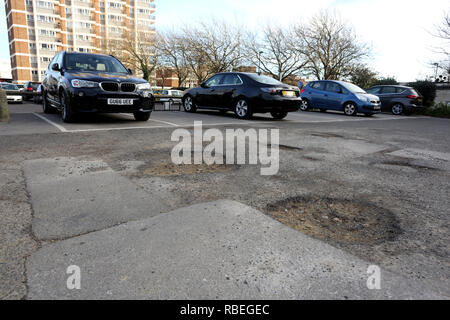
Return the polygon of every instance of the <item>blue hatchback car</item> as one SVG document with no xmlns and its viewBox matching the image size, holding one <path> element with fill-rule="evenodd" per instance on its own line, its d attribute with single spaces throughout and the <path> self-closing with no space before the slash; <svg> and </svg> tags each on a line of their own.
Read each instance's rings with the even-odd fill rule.
<svg viewBox="0 0 450 320">
<path fill-rule="evenodd" d="M 381 103 L 379 97 L 369 94 L 364 90 L 353 84 L 341 81 L 328 80 L 324 81 L 317 81 L 309 82 L 301 91 L 302 104 L 299 110 L 306 111 L 310 109 L 320 109 L 323 113 L 327 110 L 332 110 L 343 111 L 346 115 L 353 116 L 358 113 L 362 113 L 368 116 L 381 112 Z"/>
</svg>

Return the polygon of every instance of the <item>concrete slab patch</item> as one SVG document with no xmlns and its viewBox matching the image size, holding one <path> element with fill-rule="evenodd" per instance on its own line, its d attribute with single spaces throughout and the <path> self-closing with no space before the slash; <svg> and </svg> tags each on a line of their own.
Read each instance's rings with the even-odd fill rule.
<svg viewBox="0 0 450 320">
<path fill-rule="evenodd" d="M 165 203 L 158 197 L 142 190 L 127 179 L 114 171 L 102 160 L 83 161 L 72 158 L 55 158 L 25 161 L 23 166 L 28 190 L 31 196 L 31 201 L 34 211 L 32 229 L 37 238 L 46 240 L 66 238 L 102 229 L 133 220 L 151 217 L 161 213 L 169 211 Z"/>
<path fill-rule="evenodd" d="M 27 262 L 27 271 L 30 299 L 328 299 L 437 298 L 438 296 L 424 288 L 414 288 L 405 278 L 382 270 L 381 290 L 368 290 L 367 283 L 369 263 L 287 227 L 251 208 L 232 201 L 221 200 L 185 208 L 144 220 L 131 222 L 115 227 L 47 245 L 31 256 Z M 67 268 L 72 265 L 79 266 L 81 273 L 81 290 L 67 290 Z"/>
</svg>

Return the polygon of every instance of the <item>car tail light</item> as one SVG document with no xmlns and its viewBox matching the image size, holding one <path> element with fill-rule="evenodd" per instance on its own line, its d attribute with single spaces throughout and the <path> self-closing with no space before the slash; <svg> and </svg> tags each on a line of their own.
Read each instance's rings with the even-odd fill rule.
<svg viewBox="0 0 450 320">
<path fill-rule="evenodd" d="M 300 92 L 300 94 L 304 93 L 305 89 L 306 88 L 302 88 Z"/>
<path fill-rule="evenodd" d="M 279 91 L 275 88 L 261 88 L 261 91 L 272 94 L 275 94 Z"/>
<path fill-rule="evenodd" d="M 29 87 L 28 86 L 26 90 L 29 91 L 33 91 L 33 88 Z"/>
<path fill-rule="evenodd" d="M 407 99 L 408 98 L 413 99 L 417 99 L 420 97 L 416 95 L 408 95 Z"/>
</svg>

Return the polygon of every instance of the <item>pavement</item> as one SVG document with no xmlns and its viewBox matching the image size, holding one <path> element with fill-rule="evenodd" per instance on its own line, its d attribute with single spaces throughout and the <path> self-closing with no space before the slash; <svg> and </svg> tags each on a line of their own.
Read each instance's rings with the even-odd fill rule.
<svg viewBox="0 0 450 320">
<path fill-rule="evenodd" d="M 0 227 L 0 299 L 355 299 L 449 299 L 449 223 L 450 120 L 424 117 L 396 117 L 386 114 L 350 118 L 338 113 L 292 113 L 284 121 L 275 121 L 263 115 L 250 120 L 240 120 L 214 112 L 153 112 L 150 122 L 135 122 L 130 115 L 90 115 L 73 124 L 62 123 L 58 114 L 44 115 L 36 104 L 10 105 L 11 122 L 0 124 L 0 208 L 3 223 Z M 192 129 L 194 122 L 200 120 L 204 126 L 224 130 L 228 128 L 280 128 L 280 171 L 276 176 L 261 177 L 258 164 L 211 168 L 186 168 L 185 172 L 170 164 L 170 153 L 175 143 L 169 140 L 175 128 Z M 277 220 L 270 207 L 295 199 L 314 199 L 311 206 L 325 200 L 338 206 L 347 203 L 363 205 L 358 229 L 341 226 L 344 236 L 338 237 L 330 230 L 352 216 L 332 220 L 325 216 L 316 216 L 298 225 Z M 67 290 L 67 267 L 71 265 L 80 266 L 81 290 Z M 381 267 L 381 290 L 371 290 L 367 287 L 368 269 L 372 264 Z M 375 216 L 372 220 L 364 220 L 365 211 Z M 382 230 L 396 230 L 386 237 Z M 374 236 L 364 240 L 365 231 Z"/>
</svg>

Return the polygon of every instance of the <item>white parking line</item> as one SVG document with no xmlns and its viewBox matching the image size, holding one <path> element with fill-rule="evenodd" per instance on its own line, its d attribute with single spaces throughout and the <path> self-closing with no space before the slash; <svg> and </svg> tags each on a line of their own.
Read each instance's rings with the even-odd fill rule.
<svg viewBox="0 0 450 320">
<path fill-rule="evenodd" d="M 149 121 L 152 121 L 161 123 L 170 125 L 176 127 L 180 126 L 174 123 L 168 122 L 167 121 L 157 120 L 150 118 Z M 121 113 L 119 114 L 131 117 L 135 117 L 129 114 Z"/>
<path fill-rule="evenodd" d="M 43 120 L 52 125 L 62 132 L 70 132 L 67 129 L 60 125 L 54 122 L 39 114 L 35 113 L 33 113 L 35 116 Z"/>
</svg>

